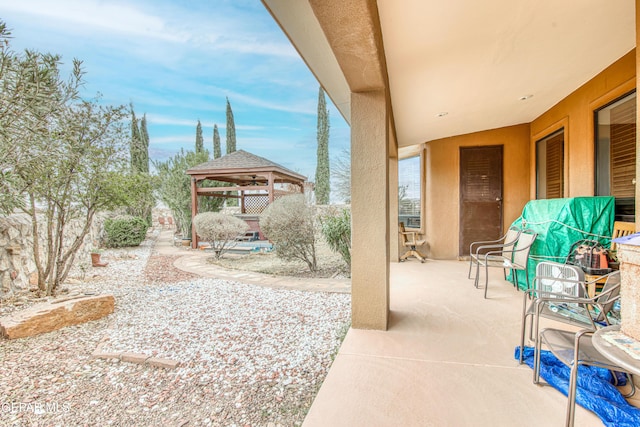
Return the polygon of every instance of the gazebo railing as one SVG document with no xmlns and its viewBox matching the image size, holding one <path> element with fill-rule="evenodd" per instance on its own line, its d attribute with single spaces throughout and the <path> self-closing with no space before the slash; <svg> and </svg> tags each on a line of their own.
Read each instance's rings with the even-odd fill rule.
<svg viewBox="0 0 640 427">
<path fill-rule="evenodd" d="M 263 212 L 265 208 L 269 205 L 269 196 L 265 194 L 244 194 L 244 213 L 249 214 L 259 214 Z"/>
</svg>

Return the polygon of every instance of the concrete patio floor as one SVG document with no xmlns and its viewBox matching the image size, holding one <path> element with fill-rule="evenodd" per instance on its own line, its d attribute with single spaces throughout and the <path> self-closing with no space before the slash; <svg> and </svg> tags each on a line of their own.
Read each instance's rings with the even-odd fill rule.
<svg viewBox="0 0 640 427">
<path fill-rule="evenodd" d="M 550 386 L 540 386 L 532 384 L 532 369 L 514 360 L 514 349 L 519 340 L 523 292 L 517 292 L 511 284 L 503 280 L 501 270 L 491 271 L 487 301 L 467 277 L 467 263 L 460 261 L 428 261 L 424 264 L 410 260 L 405 263 L 391 263 L 391 316 L 388 332 L 350 329 L 304 423 L 304 427 L 329 426 L 560 426 L 565 422 L 566 397 Z M 585 427 L 603 425 L 597 416 L 578 405 L 576 409 L 575 425 Z"/>
</svg>

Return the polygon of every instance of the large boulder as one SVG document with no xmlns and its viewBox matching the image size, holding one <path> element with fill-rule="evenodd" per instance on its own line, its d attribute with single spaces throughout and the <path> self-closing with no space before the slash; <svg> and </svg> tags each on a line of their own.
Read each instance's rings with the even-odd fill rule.
<svg viewBox="0 0 640 427">
<path fill-rule="evenodd" d="M 10 339 L 32 336 L 56 330 L 65 327 L 99 319 L 113 312 L 115 304 L 114 296 L 106 294 L 94 296 L 82 296 L 60 299 L 36 305 L 0 318 L 0 336 Z"/>
</svg>

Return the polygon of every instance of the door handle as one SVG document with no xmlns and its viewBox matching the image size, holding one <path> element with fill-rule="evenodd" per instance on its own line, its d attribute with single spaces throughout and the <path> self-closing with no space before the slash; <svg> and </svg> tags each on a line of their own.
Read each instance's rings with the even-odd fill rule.
<svg viewBox="0 0 640 427">
<path fill-rule="evenodd" d="M 500 202 L 498 201 L 502 201 L 502 198 L 500 197 L 496 197 L 495 201 Z"/>
</svg>

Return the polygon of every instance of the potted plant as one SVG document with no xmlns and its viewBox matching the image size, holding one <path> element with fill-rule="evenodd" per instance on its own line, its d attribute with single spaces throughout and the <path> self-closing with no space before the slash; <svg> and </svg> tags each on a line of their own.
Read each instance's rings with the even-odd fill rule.
<svg viewBox="0 0 640 427">
<path fill-rule="evenodd" d="M 91 253 L 92 267 L 105 267 L 109 264 L 106 262 L 102 262 L 101 259 L 102 250 L 100 249 L 95 249 L 95 248 L 91 250 Z"/>
</svg>

